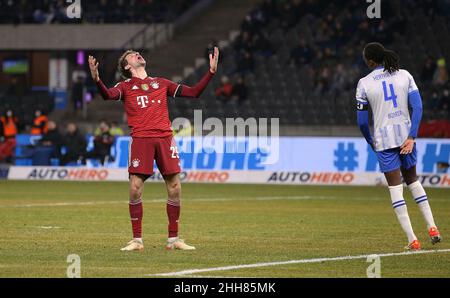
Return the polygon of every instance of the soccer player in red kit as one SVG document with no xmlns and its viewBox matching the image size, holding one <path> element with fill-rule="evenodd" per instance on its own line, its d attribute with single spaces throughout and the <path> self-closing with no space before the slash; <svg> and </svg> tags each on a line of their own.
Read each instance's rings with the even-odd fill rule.
<svg viewBox="0 0 450 298">
<path fill-rule="evenodd" d="M 129 208 L 133 234 L 133 238 L 121 251 L 143 250 L 142 231 L 142 219 L 143 215 L 142 196 L 144 188 L 144 183 L 153 173 L 153 165 L 155 159 L 158 168 L 164 178 L 168 195 L 168 199 L 166 207 L 168 218 L 168 234 L 167 249 L 193 250 L 196 248 L 188 245 L 182 240 L 178 238 L 178 223 L 180 215 L 181 184 L 179 174 L 181 170 L 177 147 L 173 135 L 168 110 L 168 97 L 186 97 L 198 99 L 217 70 L 219 55 L 219 51 L 216 47 L 210 57 L 210 69 L 198 83 L 192 87 L 175 83 L 164 78 L 147 76 L 146 68 L 146 61 L 139 53 L 131 50 L 126 51 L 119 60 L 118 68 L 125 80 L 108 89 L 100 79 L 98 69 L 98 63 L 94 57 L 89 56 L 89 64 L 92 76 L 104 100 L 119 100 L 123 102 L 131 132 L 128 167 L 130 184 L 129 185 Z"/>
</svg>

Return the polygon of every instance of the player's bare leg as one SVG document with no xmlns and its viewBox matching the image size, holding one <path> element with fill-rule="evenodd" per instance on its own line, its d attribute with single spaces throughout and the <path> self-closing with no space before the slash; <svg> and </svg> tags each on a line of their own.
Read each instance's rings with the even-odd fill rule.
<svg viewBox="0 0 450 298">
<path fill-rule="evenodd" d="M 423 216 L 427 224 L 428 231 L 431 241 L 433 245 L 441 241 L 441 236 L 436 226 L 428 199 L 427 195 L 422 185 L 418 179 L 415 165 L 411 169 L 402 169 L 402 174 L 405 181 Z"/>
<path fill-rule="evenodd" d="M 124 251 L 133 251 L 135 250 L 142 251 L 144 248 L 142 237 L 142 219 L 143 215 L 142 196 L 144 188 L 144 183 L 147 176 L 141 175 L 130 174 L 129 199 L 130 197 L 129 205 L 129 209 L 132 227 L 133 235 L 133 239 L 127 244 L 128 245 L 120 250 Z"/>
<path fill-rule="evenodd" d="M 165 181 L 168 195 L 168 199 L 166 207 L 169 224 L 168 225 L 168 239 L 166 249 L 170 250 L 174 249 L 187 250 L 195 250 L 195 247 L 186 244 L 183 240 L 179 239 L 178 234 L 178 227 L 180 215 L 181 197 L 181 183 L 179 174 L 170 175 L 164 176 Z"/>
<path fill-rule="evenodd" d="M 416 236 L 413 231 L 408 212 L 407 208 L 406 203 L 403 196 L 403 185 L 401 179 L 401 173 L 399 169 L 393 171 L 385 173 L 385 176 L 389 186 L 389 189 L 393 207 L 399 222 L 402 228 L 406 234 L 408 238 L 408 246 L 405 247 L 405 249 L 412 250 L 420 250 L 421 246 Z"/>
</svg>

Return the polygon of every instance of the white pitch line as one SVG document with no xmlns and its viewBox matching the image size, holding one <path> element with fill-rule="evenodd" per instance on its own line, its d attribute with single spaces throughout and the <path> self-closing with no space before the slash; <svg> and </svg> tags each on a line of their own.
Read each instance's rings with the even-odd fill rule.
<svg viewBox="0 0 450 298">
<path fill-rule="evenodd" d="M 1 207 L 11 207 L 18 208 L 23 207 L 27 208 L 34 207 L 50 207 L 71 206 L 83 206 L 96 205 L 109 204 L 128 203 L 125 201 L 91 201 L 89 202 L 69 202 L 49 203 L 45 203 L 27 204 L 23 204 L 9 205 L 11 206 L 6 205 L 0 206 Z"/>
<path fill-rule="evenodd" d="M 259 201 L 282 200 L 300 200 L 323 199 L 336 199 L 336 197 L 320 196 L 273 196 L 271 197 L 247 198 L 214 198 L 192 199 L 186 199 L 185 201 L 189 203 L 194 202 L 210 202 L 233 201 Z M 68 202 L 46 203 L 27 204 L 5 205 L 0 205 L 0 208 L 11 207 L 15 208 L 24 207 L 48 207 L 71 206 L 87 206 L 92 205 L 115 204 L 125 204 L 129 201 L 88 201 L 86 202 Z M 152 200 L 144 200 L 144 204 L 147 203 L 163 203 L 167 201 L 166 199 L 154 199 Z"/>
<path fill-rule="evenodd" d="M 251 277 L 246 277 L 228 276 L 217 276 L 199 275 L 188 275 L 185 277 L 190 278 L 202 278 L 219 279 L 242 279 L 246 278 L 251 279 Z"/>
<path fill-rule="evenodd" d="M 197 198 L 195 199 L 189 198 L 182 200 L 187 203 L 204 202 L 218 202 L 235 201 L 248 202 L 255 201 L 290 200 L 334 200 L 341 199 L 340 197 L 332 196 L 312 196 L 307 195 L 303 196 L 273 196 L 250 198 L 225 198 L 227 197 L 219 198 Z M 111 204 L 127 204 L 129 201 L 88 201 L 86 202 L 68 202 L 46 203 L 27 204 L 5 205 L 0 205 L 0 208 L 44 207 L 78 206 L 102 205 Z M 351 200 L 374 201 L 380 201 L 385 200 L 381 197 L 352 197 Z M 165 199 L 161 199 L 145 200 L 144 198 L 143 203 L 164 203 L 168 201 Z M 439 199 L 435 199 L 432 201 L 443 201 L 445 200 Z"/>
<path fill-rule="evenodd" d="M 285 261 L 275 262 L 271 262 L 248 264 L 228 266 L 186 270 L 166 273 L 150 274 L 145 275 L 148 276 L 158 276 L 163 277 L 184 276 L 188 276 L 195 274 L 206 272 L 223 271 L 235 270 L 249 268 L 253 268 L 273 266 L 286 265 L 298 264 L 327 262 L 336 261 L 353 260 L 360 259 L 367 259 L 367 257 L 375 255 L 381 257 L 404 256 L 422 254 L 439 253 L 443 253 L 450 252 L 450 249 L 442 249 L 440 250 L 424 250 L 412 252 L 391 253 L 375 254 L 362 255 L 352 256 L 347 256 L 324 258 L 305 259 Z"/>
<path fill-rule="evenodd" d="M 52 226 L 38 226 L 35 228 L 46 229 L 59 229 L 62 227 Z"/>
</svg>

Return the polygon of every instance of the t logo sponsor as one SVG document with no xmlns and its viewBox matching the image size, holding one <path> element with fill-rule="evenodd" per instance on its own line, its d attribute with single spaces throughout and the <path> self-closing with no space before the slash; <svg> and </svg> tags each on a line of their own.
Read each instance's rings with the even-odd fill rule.
<svg viewBox="0 0 450 298">
<path fill-rule="evenodd" d="M 139 96 L 137 97 L 138 105 L 142 108 L 146 108 L 149 102 L 148 97 L 146 96 Z"/>
</svg>

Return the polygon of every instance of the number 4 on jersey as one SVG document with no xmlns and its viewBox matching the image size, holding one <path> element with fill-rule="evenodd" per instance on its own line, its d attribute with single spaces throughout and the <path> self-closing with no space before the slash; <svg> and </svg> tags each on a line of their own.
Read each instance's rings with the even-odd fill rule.
<svg viewBox="0 0 450 298">
<path fill-rule="evenodd" d="M 397 108 L 397 97 L 395 93 L 393 84 L 389 84 L 389 87 L 391 95 L 389 97 L 388 93 L 386 81 L 383 81 L 382 84 L 383 84 L 384 98 L 385 101 L 392 101 L 393 103 L 394 108 Z"/>
</svg>

